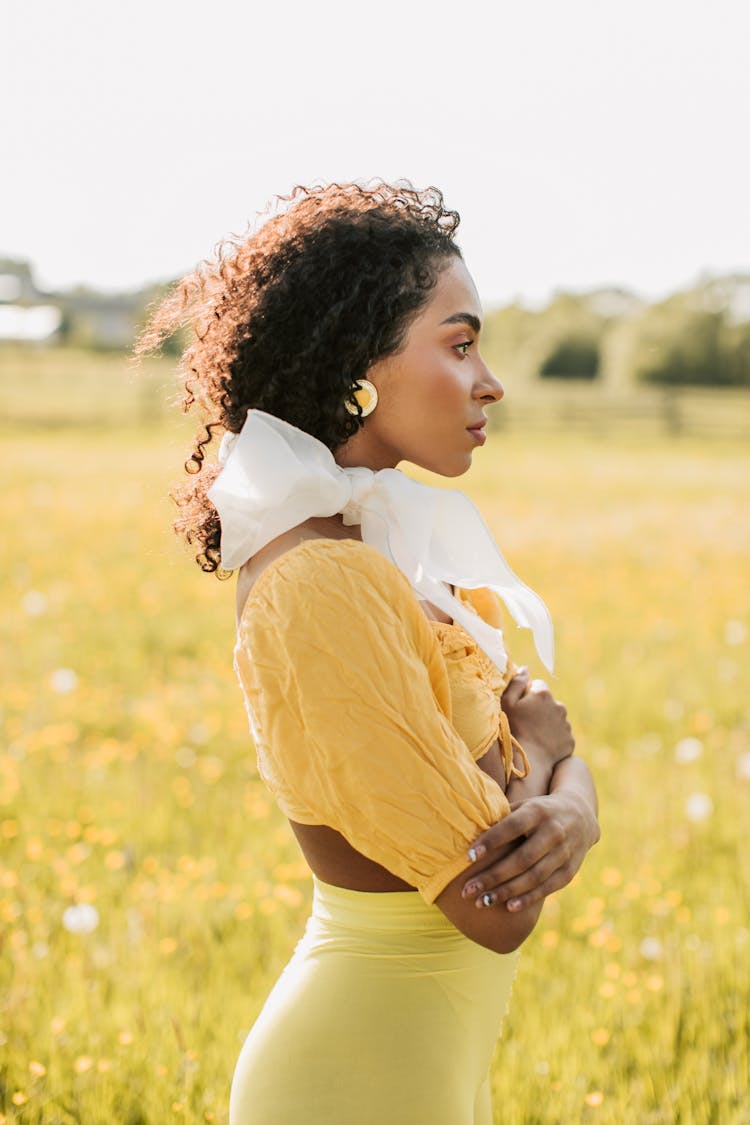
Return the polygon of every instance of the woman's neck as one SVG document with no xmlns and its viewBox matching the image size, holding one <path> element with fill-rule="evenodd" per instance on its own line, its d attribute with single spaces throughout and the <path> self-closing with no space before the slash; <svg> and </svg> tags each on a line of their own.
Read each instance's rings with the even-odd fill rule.
<svg viewBox="0 0 750 1125">
<path fill-rule="evenodd" d="M 323 537 L 362 540 L 361 525 L 345 525 L 341 513 L 326 517 L 312 517 L 305 521 L 304 526 Z"/>
</svg>

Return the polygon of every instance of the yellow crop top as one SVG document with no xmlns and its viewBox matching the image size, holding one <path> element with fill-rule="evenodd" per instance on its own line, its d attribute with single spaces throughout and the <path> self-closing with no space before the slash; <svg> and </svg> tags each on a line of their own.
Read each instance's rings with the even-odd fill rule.
<svg viewBox="0 0 750 1125">
<path fill-rule="evenodd" d="M 499 735 L 507 748 L 509 732 L 499 699 L 514 669 L 501 673 L 462 627 L 427 619 L 404 575 L 374 548 L 357 540 L 308 539 L 267 565 L 252 587 L 240 620 L 234 659 L 257 752 L 259 772 L 286 816 L 302 824 L 326 825 L 340 832 L 355 849 L 414 886 L 429 903 L 469 864 L 465 852 L 477 835 L 510 812 L 503 790 L 475 764 Z M 489 590 L 455 591 L 490 623 L 501 624 L 499 599 Z"/>
</svg>

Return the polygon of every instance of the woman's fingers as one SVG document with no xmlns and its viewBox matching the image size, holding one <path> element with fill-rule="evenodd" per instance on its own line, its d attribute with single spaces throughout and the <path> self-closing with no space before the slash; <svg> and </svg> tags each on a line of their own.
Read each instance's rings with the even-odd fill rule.
<svg viewBox="0 0 750 1125">
<path fill-rule="evenodd" d="M 555 870 L 571 860 L 570 842 L 563 822 L 555 813 L 555 805 L 547 798 L 531 798 L 480 836 L 475 843 L 473 861 L 496 853 L 514 841 L 523 838 L 512 850 L 494 862 L 490 861 L 485 868 L 472 873 L 462 889 L 463 897 L 480 897 L 490 891 L 505 902 L 519 893 L 525 893 L 544 880 Z M 479 848 L 486 849 L 480 854 Z"/>
<path fill-rule="evenodd" d="M 477 842 L 483 841 L 489 861 L 485 868 L 472 872 L 462 890 L 464 897 L 476 897 L 478 907 L 505 903 L 510 911 L 521 910 L 570 882 L 577 872 L 590 845 L 589 832 L 576 803 L 561 793 L 528 799 L 519 806 L 513 806 L 511 813 L 480 836 Z M 524 834 L 524 841 L 492 862 L 493 851 L 498 854 L 500 844 L 505 843 Z"/>
<path fill-rule="evenodd" d="M 532 889 L 525 892 L 516 892 L 513 897 L 505 900 L 499 892 L 495 891 L 485 892 L 477 902 L 476 906 L 484 908 L 505 905 L 505 908 L 514 913 L 521 911 L 567 885 L 570 880 L 570 875 L 565 865 L 555 869 L 543 882 L 539 883 Z"/>
<path fill-rule="evenodd" d="M 516 902 L 531 894 L 536 894 L 540 887 L 546 886 L 552 876 L 560 876 L 560 886 L 565 885 L 572 877 L 573 872 L 570 863 L 570 859 L 563 848 L 545 854 L 538 862 L 513 879 L 499 883 L 486 882 L 484 889 L 477 895 L 476 905 L 507 905 L 510 910 L 518 907 L 508 905 Z M 486 899 L 487 894 L 493 901 L 489 904 Z"/>
<path fill-rule="evenodd" d="M 502 698 L 504 705 L 512 707 L 526 694 L 529 689 L 531 682 L 529 671 L 527 667 L 523 667 L 518 669 L 503 693 Z"/>
<path fill-rule="evenodd" d="M 516 894 L 527 891 L 537 883 L 546 879 L 557 867 L 568 862 L 570 855 L 565 838 L 556 825 L 550 823 L 544 825 L 527 840 L 507 856 L 472 875 L 462 889 L 463 897 L 481 896 L 482 892 L 493 891 L 505 902 Z"/>
<path fill-rule="evenodd" d="M 537 804 L 538 799 L 532 798 L 514 807 L 508 815 L 478 836 L 468 854 L 468 858 L 472 863 L 512 843 L 519 838 L 528 836 L 538 825 L 544 817 L 544 809 Z"/>
<path fill-rule="evenodd" d="M 543 850 L 542 854 L 532 859 L 529 852 L 522 860 L 523 866 L 511 875 L 502 864 L 496 864 L 471 877 L 462 890 L 462 896 L 466 898 L 476 897 L 476 905 L 491 905 L 481 901 L 486 893 L 491 892 L 493 905 L 501 896 L 504 902 L 518 894 L 524 893 L 545 880 L 563 859 L 555 860 L 548 850 Z"/>
</svg>

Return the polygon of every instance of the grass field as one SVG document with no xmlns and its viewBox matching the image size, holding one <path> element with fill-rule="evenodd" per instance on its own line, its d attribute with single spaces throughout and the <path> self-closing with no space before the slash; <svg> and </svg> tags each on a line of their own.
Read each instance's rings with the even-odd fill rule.
<svg viewBox="0 0 750 1125">
<path fill-rule="evenodd" d="M 169 1121 L 226 1122 L 230 1077 L 242 1040 L 303 928 L 312 890 L 291 833 L 257 777 L 244 709 L 231 666 L 234 584 L 203 575 L 170 532 L 169 488 L 180 476 L 189 430 L 176 412 L 174 422 L 104 428 L 2 429 L 4 458 L 0 798 L 0 1122 L 156 1125 Z M 566 701 L 599 790 L 602 836 L 573 885 L 551 898 L 524 951 L 494 1070 L 498 1123 L 518 1125 L 583 1122 L 721 1124 L 750 1122 L 750 724 L 749 461 L 746 448 L 726 442 L 497 433 L 457 484 L 475 498 L 513 567 L 548 600 L 558 630 L 557 694 Z M 518 658 L 532 656 L 527 637 L 508 635 Z"/>
</svg>

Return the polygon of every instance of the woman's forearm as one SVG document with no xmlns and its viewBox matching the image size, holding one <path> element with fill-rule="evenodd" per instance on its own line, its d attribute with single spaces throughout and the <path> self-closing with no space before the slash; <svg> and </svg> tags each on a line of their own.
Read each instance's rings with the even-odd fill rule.
<svg viewBox="0 0 750 1125">
<path fill-rule="evenodd" d="M 599 839 L 601 834 L 598 819 L 598 799 L 592 775 L 584 760 L 575 754 L 557 763 L 552 772 L 549 793 L 569 797 L 582 810 L 588 810 L 591 841 L 589 846 L 593 846 Z"/>
<path fill-rule="evenodd" d="M 547 763 L 543 754 L 534 752 L 534 747 L 528 744 L 525 748 L 530 762 L 530 769 L 527 778 L 512 777 L 506 787 L 506 797 L 511 804 L 519 803 L 533 797 L 548 795 L 556 766 Z"/>
<path fill-rule="evenodd" d="M 499 905 L 518 916 L 523 926 L 528 922 L 528 930 L 520 932 L 521 941 L 532 928 L 538 916 L 535 910 L 546 896 L 568 884 L 580 867 L 588 851 L 600 838 L 597 795 L 590 772 L 581 757 L 571 756 L 561 760 L 546 771 L 549 776 L 549 792 L 540 792 L 545 772 L 543 757 L 533 764 L 528 779 L 514 778 L 507 795 L 512 799 L 513 810 L 475 839 L 468 855 L 474 865 L 468 872 L 469 878 L 461 893 L 482 903 L 486 896 L 492 900 L 484 905 Z M 532 785 L 536 765 L 536 782 Z"/>
<path fill-rule="evenodd" d="M 562 797 L 569 798 L 586 816 L 591 846 L 600 839 L 598 820 L 598 798 L 590 770 L 582 758 L 574 754 L 561 760 L 550 768 L 540 757 L 533 761 L 528 777 L 524 779 L 513 777 L 505 790 L 510 804 L 517 804 L 530 798 L 554 793 Z"/>
<path fill-rule="evenodd" d="M 578 792 L 581 797 L 586 800 L 595 815 L 598 815 L 598 799 L 592 776 L 588 767 L 583 759 L 577 755 L 572 755 L 557 763 L 552 772 L 550 792 L 563 788 Z"/>
</svg>

